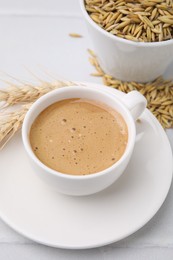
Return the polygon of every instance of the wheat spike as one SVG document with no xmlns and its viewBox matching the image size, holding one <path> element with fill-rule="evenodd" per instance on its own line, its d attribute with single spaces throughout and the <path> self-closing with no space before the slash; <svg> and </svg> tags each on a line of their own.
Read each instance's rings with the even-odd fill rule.
<svg viewBox="0 0 173 260">
<path fill-rule="evenodd" d="M 6 103 L 5 107 L 6 106 L 11 106 L 16 104 L 23 103 L 33 102 L 43 95 L 47 93 L 60 87 L 68 86 L 72 85 L 76 85 L 76 83 L 68 81 L 57 81 L 59 80 L 52 82 L 43 82 L 39 85 L 37 86 L 29 84 L 28 84 L 19 85 L 11 84 L 11 86 L 7 88 L 2 90 L 1 88 L 0 93 L 0 102 L 5 101 Z"/>
<path fill-rule="evenodd" d="M 0 91 L 0 102 L 2 102 L 0 109 L 0 149 L 2 149 L 5 145 L 21 127 L 23 123 L 24 118 L 27 112 L 30 107 L 38 98 L 51 91 L 62 87 L 74 85 L 78 85 L 77 83 L 69 81 L 62 81 L 58 80 L 53 82 L 49 82 L 39 81 L 42 83 L 37 86 L 30 84 L 26 84 L 22 82 L 22 85 L 17 85 L 13 83 L 5 81 L 11 86 L 7 88 Z M 20 108 L 12 112 L 8 112 L 8 107 L 14 107 L 15 110 L 15 105 L 20 105 Z"/>
</svg>

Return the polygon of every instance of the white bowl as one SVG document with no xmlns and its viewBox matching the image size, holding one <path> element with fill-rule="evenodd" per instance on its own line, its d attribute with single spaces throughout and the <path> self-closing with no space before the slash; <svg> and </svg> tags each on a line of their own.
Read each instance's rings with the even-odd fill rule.
<svg viewBox="0 0 173 260">
<path fill-rule="evenodd" d="M 146 106 L 146 100 L 139 92 L 133 91 L 125 96 L 122 101 L 101 90 L 88 87 L 71 86 L 52 91 L 37 100 L 28 111 L 22 127 L 22 135 L 24 146 L 29 157 L 35 172 L 41 179 L 59 192 L 70 195 L 86 195 L 95 193 L 104 189 L 109 186 L 118 179 L 125 169 L 131 157 L 135 142 L 135 137 L 136 133 L 135 128 L 134 119 L 138 117 L 144 110 Z M 70 98 L 85 98 L 98 101 L 106 104 L 121 113 L 128 127 L 128 140 L 126 150 L 120 159 L 110 167 L 100 172 L 83 176 L 84 175 L 78 176 L 61 173 L 50 168 L 45 165 L 37 158 L 32 149 L 30 144 L 29 135 L 30 129 L 35 119 L 45 108 L 54 103 L 61 100 L 67 99 Z"/>
<path fill-rule="evenodd" d="M 147 82 L 151 81 L 164 74 L 164 73 L 173 60 L 173 40 L 169 40 L 160 42 L 136 42 L 128 40 L 115 36 L 101 28 L 91 19 L 85 8 L 84 0 L 80 0 L 80 6 L 88 28 L 89 33 L 93 41 L 95 52 L 98 58 L 100 64 L 105 73 L 109 74 L 118 79 L 125 81 Z"/>
</svg>

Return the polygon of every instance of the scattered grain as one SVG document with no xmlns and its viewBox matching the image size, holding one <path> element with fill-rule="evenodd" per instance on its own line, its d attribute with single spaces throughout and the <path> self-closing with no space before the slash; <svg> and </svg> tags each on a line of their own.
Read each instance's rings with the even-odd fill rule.
<svg viewBox="0 0 173 260">
<path fill-rule="evenodd" d="M 148 104 L 148 109 L 152 112 L 162 125 L 165 128 L 173 128 L 173 81 L 171 80 L 166 80 L 161 77 L 158 78 L 151 82 L 145 83 L 127 82 L 123 82 L 120 80 L 116 79 L 109 75 L 105 74 L 103 70 L 101 68 L 97 60 L 97 58 L 93 51 L 89 51 L 95 61 L 93 64 L 97 64 L 97 66 L 93 65 L 96 69 L 96 71 L 99 70 L 98 76 L 101 76 L 103 80 L 103 83 L 108 86 L 119 90 L 124 92 L 127 93 L 133 90 L 137 90 L 146 97 Z"/>
</svg>

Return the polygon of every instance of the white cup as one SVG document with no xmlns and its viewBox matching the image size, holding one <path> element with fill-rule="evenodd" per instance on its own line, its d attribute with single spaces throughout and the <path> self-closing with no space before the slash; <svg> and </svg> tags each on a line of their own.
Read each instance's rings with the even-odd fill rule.
<svg viewBox="0 0 173 260">
<path fill-rule="evenodd" d="M 135 120 L 139 117 L 146 107 L 146 100 L 138 91 L 133 91 L 128 94 L 121 100 L 101 90 L 82 86 L 70 86 L 54 90 L 38 99 L 31 107 L 27 113 L 23 123 L 22 132 L 23 143 L 27 153 L 34 168 L 36 174 L 43 180 L 53 188 L 62 193 L 70 195 L 89 195 L 100 191 L 111 185 L 115 181 L 118 179 L 125 169 L 131 157 L 134 148 L 136 132 L 135 125 Z M 128 129 L 128 142 L 124 153 L 118 161 L 110 167 L 100 172 L 88 175 L 84 175 L 78 176 L 61 173 L 50 168 L 45 165 L 37 158 L 32 149 L 30 144 L 29 135 L 30 129 L 34 121 L 37 117 L 45 108 L 58 101 L 73 98 L 83 98 L 101 102 L 111 107 L 120 113 L 126 122 Z"/>
<path fill-rule="evenodd" d="M 164 74 L 164 73 L 173 60 L 173 39 L 169 40 L 160 42 L 136 42 L 124 39 L 111 34 L 100 27 L 91 19 L 85 8 L 84 0 L 80 0 L 80 6 L 88 28 L 88 30 L 94 45 L 95 52 L 98 58 L 100 64 L 105 73 L 109 74 L 118 79 L 125 81 L 147 82 L 151 81 Z"/>
</svg>

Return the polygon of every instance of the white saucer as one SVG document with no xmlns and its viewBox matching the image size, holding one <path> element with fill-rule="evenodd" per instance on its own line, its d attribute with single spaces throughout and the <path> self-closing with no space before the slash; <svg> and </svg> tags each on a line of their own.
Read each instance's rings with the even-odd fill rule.
<svg viewBox="0 0 173 260">
<path fill-rule="evenodd" d="M 104 191 L 94 195 L 85 197 L 72 197 L 59 194 L 54 192 L 35 175 L 31 167 L 23 147 L 20 133 L 0 152 L 0 218 L 15 230 L 26 237 L 43 244 L 55 247 L 79 249 L 96 247 L 108 244 L 124 238 L 135 232 L 150 220 L 158 210 L 164 201 L 168 192 L 172 178 L 172 152 L 166 135 L 160 124 L 147 109 L 141 118 L 141 122 L 137 124 L 137 135 L 136 144 L 133 156 L 127 169 L 117 182 Z M 97 86 L 118 96 L 124 95 L 123 93 L 103 86 Z"/>
</svg>

